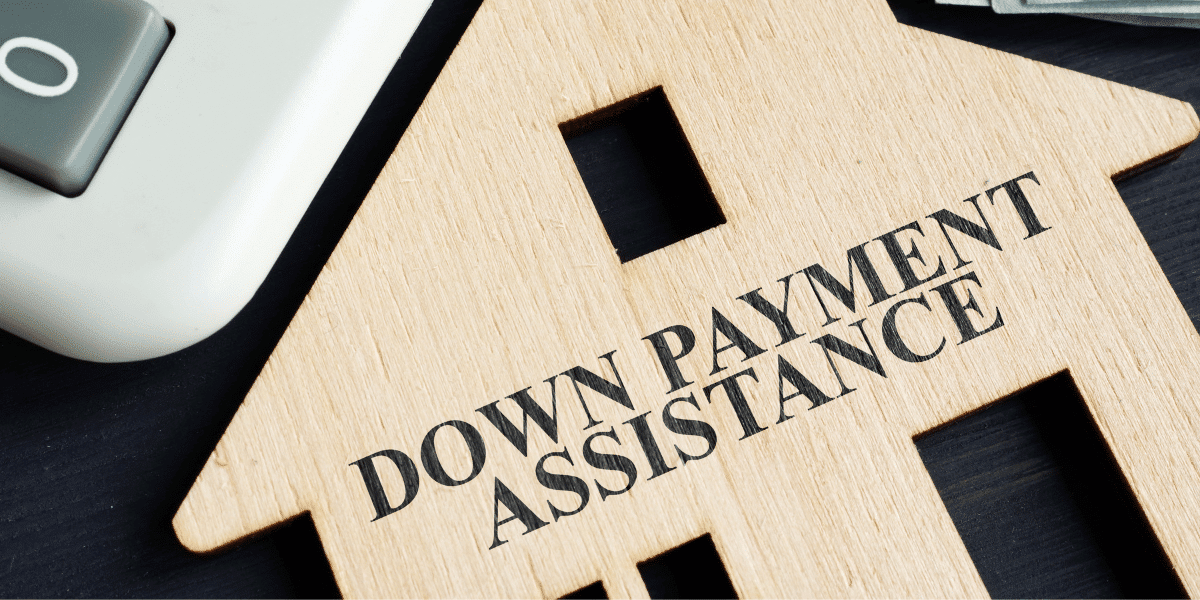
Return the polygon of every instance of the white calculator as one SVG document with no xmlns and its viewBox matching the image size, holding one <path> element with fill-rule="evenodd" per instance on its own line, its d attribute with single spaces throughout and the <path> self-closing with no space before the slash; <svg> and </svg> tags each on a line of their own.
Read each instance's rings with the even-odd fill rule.
<svg viewBox="0 0 1200 600">
<path fill-rule="evenodd" d="M 0 328 L 52 350 L 88 361 L 115 362 L 154 358 L 196 343 L 228 323 L 256 291 L 427 10 L 431 0 L 297 0 L 287 3 L 239 0 L 0 0 Z"/>
</svg>

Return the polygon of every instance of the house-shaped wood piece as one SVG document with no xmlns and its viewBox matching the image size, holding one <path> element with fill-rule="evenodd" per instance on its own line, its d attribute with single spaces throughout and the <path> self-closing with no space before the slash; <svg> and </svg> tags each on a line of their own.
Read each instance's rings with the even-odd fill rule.
<svg viewBox="0 0 1200 600">
<path fill-rule="evenodd" d="M 182 543 L 198 552 L 215 548 L 309 511 L 346 596 L 558 596 L 600 579 L 611 597 L 647 595 L 635 563 L 709 533 L 738 593 L 744 596 L 982 596 L 987 593 L 914 447 L 912 437 L 1065 369 L 1069 371 L 1186 589 L 1200 594 L 1200 378 L 1198 337 L 1111 182 L 1113 176 L 1181 149 L 1197 136 L 1198 118 L 1185 103 L 899 25 L 883 0 L 804 3 L 780 0 L 486 0 L 174 520 Z M 660 87 L 725 222 L 622 263 L 563 137 L 580 118 Z"/>
</svg>

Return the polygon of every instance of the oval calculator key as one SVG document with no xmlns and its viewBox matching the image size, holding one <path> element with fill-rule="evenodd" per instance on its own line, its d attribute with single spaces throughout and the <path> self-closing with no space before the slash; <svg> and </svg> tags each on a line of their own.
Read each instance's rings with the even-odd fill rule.
<svg viewBox="0 0 1200 600">
<path fill-rule="evenodd" d="M 163 356 L 202 340 L 228 323 L 256 292 L 430 5 L 428 0 L 0 0 L 0 42 L 5 66 L 0 72 L 0 328 L 54 351 L 77 358 L 107 363 Z"/>
<path fill-rule="evenodd" d="M 155 8 L 141 0 L 30 1 L 0 0 L 0 111 L 0 167 L 69 198 L 82 194 L 168 41 L 169 31 L 165 21 Z"/>
</svg>

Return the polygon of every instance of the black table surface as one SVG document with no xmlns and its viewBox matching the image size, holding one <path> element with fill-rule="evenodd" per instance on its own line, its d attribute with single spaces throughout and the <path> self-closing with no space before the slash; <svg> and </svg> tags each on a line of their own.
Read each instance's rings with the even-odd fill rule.
<svg viewBox="0 0 1200 600">
<path fill-rule="evenodd" d="M 167 357 L 129 364 L 100 365 L 63 358 L 3 332 L 0 340 L 0 596 L 13 597 L 177 597 L 319 597 L 337 594 L 312 523 L 303 518 L 218 554 L 192 555 L 178 543 L 171 527 L 172 516 L 251 385 L 478 6 L 481 0 L 437 0 L 260 290 L 234 321 L 206 341 Z M 900 22 L 1200 105 L 1200 30 L 1142 28 L 1061 16 L 999 16 L 987 9 L 942 6 L 915 0 L 894 0 L 890 3 Z M 1119 190 L 1194 324 L 1200 312 L 1200 148 L 1189 149 L 1177 160 L 1119 183 Z"/>
</svg>

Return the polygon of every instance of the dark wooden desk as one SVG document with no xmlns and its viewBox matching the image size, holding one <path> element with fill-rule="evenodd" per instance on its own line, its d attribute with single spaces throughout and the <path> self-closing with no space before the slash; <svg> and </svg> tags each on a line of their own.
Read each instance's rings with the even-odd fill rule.
<svg viewBox="0 0 1200 600">
<path fill-rule="evenodd" d="M 161 359 L 122 365 L 98 365 L 65 359 L 6 334 L 0 334 L 0 580 L 0 596 L 125 596 L 327 596 L 337 594 L 311 523 L 301 520 L 220 554 L 196 557 L 180 547 L 169 524 L 174 512 L 280 336 L 473 13 L 480 0 L 437 0 L 264 285 L 238 317 L 213 337 L 189 349 Z M 1180 99 L 1200 105 L 1200 31 L 1139 28 L 1058 16 L 997 16 L 987 10 L 937 6 L 929 2 L 894 0 L 892 4 L 900 22 Z M 1194 323 L 1200 314 L 1200 151 L 1194 147 L 1176 161 L 1120 183 L 1120 191 Z"/>
</svg>

